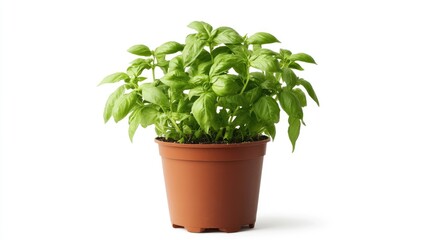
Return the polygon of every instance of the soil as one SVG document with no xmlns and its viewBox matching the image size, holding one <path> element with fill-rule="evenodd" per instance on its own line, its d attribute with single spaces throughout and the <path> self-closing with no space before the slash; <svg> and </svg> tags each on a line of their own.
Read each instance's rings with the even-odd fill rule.
<svg viewBox="0 0 429 240">
<path fill-rule="evenodd" d="M 211 139 L 205 138 L 198 139 L 198 141 L 186 141 L 182 143 L 185 144 L 235 144 L 249 142 L 254 142 L 263 140 L 268 139 L 268 137 L 264 135 L 259 135 L 261 136 L 248 137 L 243 140 L 245 141 L 238 141 L 238 139 L 233 139 L 230 141 L 220 140 L 222 141 L 212 141 Z M 176 140 L 172 139 L 167 139 L 163 137 L 158 137 L 155 139 L 161 141 L 165 142 L 178 143 Z"/>
</svg>

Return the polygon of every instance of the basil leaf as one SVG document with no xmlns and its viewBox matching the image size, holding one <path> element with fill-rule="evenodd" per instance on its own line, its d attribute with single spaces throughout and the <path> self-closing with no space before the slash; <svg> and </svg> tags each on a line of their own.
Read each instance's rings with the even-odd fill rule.
<svg viewBox="0 0 429 240">
<path fill-rule="evenodd" d="M 279 101 L 282 108 L 290 117 L 301 119 L 303 118 L 303 113 L 301 105 L 299 100 L 295 94 L 291 90 L 284 88 L 283 89 L 278 96 Z"/>
<path fill-rule="evenodd" d="M 269 123 L 265 125 L 265 131 L 274 141 L 276 134 L 276 128 L 274 123 Z"/>
<path fill-rule="evenodd" d="M 234 55 L 230 54 L 223 53 L 216 56 L 216 57 L 213 64 L 210 69 L 209 75 L 212 76 L 220 74 L 226 72 L 231 68 L 241 62 L 240 58 Z"/>
<path fill-rule="evenodd" d="M 226 96 L 238 94 L 241 89 L 241 88 L 238 83 L 236 75 L 224 74 L 223 75 L 219 75 L 212 78 L 213 83 L 212 88 L 213 91 L 219 96 Z"/>
<path fill-rule="evenodd" d="M 236 116 L 236 117 L 232 123 L 234 127 L 237 126 L 243 126 L 247 124 L 245 123 L 249 123 L 250 119 L 250 112 L 247 110 L 241 109 L 237 111 Z"/>
<path fill-rule="evenodd" d="M 98 86 L 107 83 L 113 83 L 118 82 L 122 80 L 129 80 L 130 78 L 126 73 L 120 72 L 116 72 L 118 73 L 114 73 L 107 76 L 98 84 Z"/>
<path fill-rule="evenodd" d="M 214 58 L 220 54 L 225 53 L 229 54 L 232 53 L 231 49 L 229 47 L 225 46 L 221 46 L 216 48 L 212 51 L 211 55 L 214 57 L 212 58 Z"/>
<path fill-rule="evenodd" d="M 168 72 L 177 71 L 175 70 L 184 71 L 185 67 L 184 65 L 182 56 L 179 55 L 170 60 L 168 68 Z"/>
<path fill-rule="evenodd" d="M 292 54 L 291 51 L 284 49 L 280 49 L 279 53 L 282 59 L 288 59 L 288 57 Z"/>
<path fill-rule="evenodd" d="M 196 75 L 191 78 L 189 82 L 190 84 L 199 85 L 203 85 L 201 84 L 209 82 L 209 76 L 205 74 L 198 74 L 200 75 Z"/>
<path fill-rule="evenodd" d="M 216 31 L 217 33 L 213 39 L 213 42 L 216 44 L 239 44 L 243 42 L 243 38 L 233 29 L 229 27 L 220 27 L 216 29 Z"/>
<path fill-rule="evenodd" d="M 303 71 L 304 69 L 303 70 L 302 66 L 295 62 L 292 62 L 288 64 L 289 68 L 298 70 Z"/>
<path fill-rule="evenodd" d="M 208 134 L 211 127 L 215 130 L 219 129 L 218 128 L 216 110 L 216 95 L 213 93 L 204 93 L 195 101 L 192 107 L 192 114 L 194 115 L 195 119 L 199 125 L 204 131 L 204 132 Z"/>
<path fill-rule="evenodd" d="M 296 88 L 292 90 L 297 97 L 300 103 L 301 107 L 303 107 L 307 106 L 307 102 L 305 93 L 299 88 Z"/>
<path fill-rule="evenodd" d="M 153 103 L 162 107 L 168 107 L 169 105 L 169 101 L 167 97 L 162 91 L 160 88 L 153 86 L 151 83 L 141 84 L 140 88 L 142 92 L 143 101 L 144 100 Z"/>
<path fill-rule="evenodd" d="M 297 81 L 297 77 L 295 73 L 289 68 L 285 68 L 284 70 L 283 68 L 282 77 L 283 81 L 287 84 L 288 88 L 291 89 L 296 85 Z"/>
<path fill-rule="evenodd" d="M 249 105 L 247 99 L 246 101 L 246 97 L 240 94 L 238 94 L 236 95 L 222 97 L 220 97 L 218 102 L 219 106 L 230 109 L 235 109 L 239 106 L 244 106 L 242 107 Z M 237 116 L 239 115 L 237 112 Z M 247 108 L 246 111 L 248 111 Z"/>
<path fill-rule="evenodd" d="M 296 53 L 298 54 L 293 54 L 289 56 L 289 60 L 294 61 L 300 61 L 310 63 L 316 64 L 315 60 L 309 55 L 305 53 Z"/>
<path fill-rule="evenodd" d="M 277 57 L 279 56 L 279 54 L 269 49 L 261 48 L 259 49 L 254 51 L 252 55 L 254 56 L 267 55 Z"/>
<path fill-rule="evenodd" d="M 202 86 L 197 86 L 197 87 L 190 89 L 189 93 L 188 94 L 188 98 L 190 99 L 195 96 L 199 96 L 203 94 L 205 92 Z"/>
<path fill-rule="evenodd" d="M 176 112 L 169 112 L 169 116 L 171 119 L 172 120 L 176 122 L 176 121 L 181 122 L 189 118 L 190 116 L 189 114 Z"/>
<path fill-rule="evenodd" d="M 211 67 L 212 66 L 212 62 L 210 61 L 206 62 L 204 62 L 199 64 L 198 67 L 197 71 L 197 75 L 201 75 L 203 74 L 208 75 Z"/>
<path fill-rule="evenodd" d="M 247 43 L 252 44 L 266 44 L 280 42 L 277 38 L 272 35 L 272 34 L 264 32 L 258 32 L 251 36 L 247 39 Z"/>
<path fill-rule="evenodd" d="M 185 67 L 191 65 L 203 50 L 204 49 L 205 41 L 203 41 L 199 39 L 197 39 L 195 34 L 190 34 L 186 39 L 186 43 L 184 48 L 182 52 L 182 56 Z"/>
<path fill-rule="evenodd" d="M 300 78 L 301 79 L 298 79 L 297 83 L 305 88 L 309 96 L 316 102 L 319 107 L 320 105 L 317 96 L 312 86 L 309 82 L 305 80 Z"/>
<path fill-rule="evenodd" d="M 267 71 L 274 72 L 281 70 L 280 69 L 278 62 L 274 57 L 267 55 L 260 55 L 250 61 L 251 66 L 255 68 L 259 69 L 263 71 Z"/>
<path fill-rule="evenodd" d="M 209 37 L 213 29 L 211 25 L 205 22 L 201 21 L 192 21 L 188 26 L 188 27 L 193 29 L 202 34 L 207 34 Z"/>
<path fill-rule="evenodd" d="M 125 85 L 123 85 L 118 88 L 111 94 L 106 102 L 104 110 L 104 115 L 103 113 L 104 119 L 104 121 L 106 124 L 111 117 L 112 115 L 112 110 L 114 106 L 117 99 L 124 93 L 125 89 Z"/>
<path fill-rule="evenodd" d="M 133 92 L 126 94 L 121 95 L 116 101 L 114 106 L 112 110 L 112 114 L 115 121 L 115 122 L 119 122 L 121 120 L 126 116 L 127 116 L 130 111 L 134 106 L 136 102 L 137 98 L 137 93 L 138 92 L 134 91 Z"/>
<path fill-rule="evenodd" d="M 249 104 L 253 104 L 255 101 L 259 99 L 262 94 L 262 89 L 260 87 L 256 87 L 252 89 L 245 92 L 245 97 Z"/>
<path fill-rule="evenodd" d="M 156 56 L 157 55 L 161 55 L 172 54 L 183 50 L 184 46 L 184 45 L 174 41 L 170 41 L 163 44 L 154 50 Z"/>
<path fill-rule="evenodd" d="M 289 117 L 288 121 L 289 125 L 288 130 L 288 135 L 293 148 L 292 151 L 292 153 L 295 149 L 296 142 L 299 136 L 300 132 L 301 123 L 300 119 L 292 117 Z"/>
<path fill-rule="evenodd" d="M 189 83 L 189 79 L 190 79 L 187 73 L 180 71 L 176 71 L 178 70 L 169 72 L 160 79 L 161 82 L 170 87 L 176 89 L 184 89 L 190 85 Z"/>
<path fill-rule="evenodd" d="M 133 54 L 141 56 L 151 56 L 152 53 L 151 52 L 149 48 L 145 45 L 139 44 L 141 45 L 135 45 L 129 48 L 127 51 Z"/>
<path fill-rule="evenodd" d="M 141 111 L 142 117 L 140 123 L 140 125 L 144 128 L 155 123 L 159 112 L 158 110 L 152 107 L 143 107 Z"/>
<path fill-rule="evenodd" d="M 129 127 L 128 132 L 131 143 L 133 140 L 133 138 L 137 129 L 140 124 L 142 117 L 142 112 L 141 114 L 142 108 L 138 108 L 132 112 L 129 118 Z"/>
<path fill-rule="evenodd" d="M 256 116 L 260 121 L 270 123 L 278 123 L 280 118 L 280 109 L 277 103 L 272 97 L 268 96 L 262 96 L 253 106 L 253 111 L 255 112 Z"/>
</svg>

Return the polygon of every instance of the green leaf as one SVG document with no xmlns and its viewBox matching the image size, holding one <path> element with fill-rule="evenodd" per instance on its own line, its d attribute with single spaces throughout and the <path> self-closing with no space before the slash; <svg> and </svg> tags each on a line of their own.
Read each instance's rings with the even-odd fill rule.
<svg viewBox="0 0 429 240">
<path fill-rule="evenodd" d="M 280 68 L 278 62 L 274 57 L 267 55 L 260 55 L 253 59 L 252 58 L 250 63 L 252 67 L 265 71 L 276 72 L 280 70 Z"/>
<path fill-rule="evenodd" d="M 140 109 L 136 109 L 138 110 L 133 111 L 129 118 L 129 126 L 128 131 L 129 137 L 131 142 L 133 142 L 133 138 L 137 129 L 139 125 L 139 121 L 141 121 L 137 118 L 140 118 L 140 113 L 139 115 Z"/>
<path fill-rule="evenodd" d="M 212 66 L 212 62 L 210 61 L 206 62 L 203 62 L 198 65 L 197 71 L 197 75 L 205 74 L 208 75 L 211 67 Z"/>
<path fill-rule="evenodd" d="M 127 74 L 133 78 L 133 79 L 136 78 L 141 75 L 141 74 L 144 69 L 145 68 L 141 65 L 131 65 L 131 66 L 127 68 Z"/>
<path fill-rule="evenodd" d="M 111 118 L 112 114 L 112 110 L 114 106 L 117 99 L 121 96 L 122 96 L 125 90 L 125 85 L 123 85 L 118 88 L 111 94 L 106 102 L 104 110 L 104 115 L 103 113 L 105 123 L 107 123 L 110 118 Z"/>
<path fill-rule="evenodd" d="M 305 80 L 300 78 L 299 80 L 298 78 L 297 84 L 303 86 L 306 90 L 309 96 L 316 102 L 318 106 L 320 106 L 319 101 L 315 92 L 312 86 L 309 82 Z"/>
<path fill-rule="evenodd" d="M 253 44 L 253 51 L 256 51 L 262 48 L 262 45 L 260 44 Z"/>
<path fill-rule="evenodd" d="M 248 128 L 250 131 L 249 135 L 257 135 L 262 133 L 264 129 L 264 124 L 258 120 L 255 114 L 250 114 L 250 121 L 248 123 Z"/>
<path fill-rule="evenodd" d="M 137 93 L 138 92 L 134 91 L 133 92 L 126 94 L 121 95 L 117 100 L 112 110 L 112 114 L 115 121 L 115 122 L 119 122 L 121 120 L 126 116 L 127 116 L 130 111 L 134 106 L 136 102 L 137 98 Z"/>
<path fill-rule="evenodd" d="M 229 27 L 220 27 L 215 30 L 217 34 L 215 36 L 212 41 L 216 44 L 239 44 L 243 42 L 243 38 L 233 29 Z"/>
<path fill-rule="evenodd" d="M 184 46 L 184 45 L 174 41 L 170 41 L 163 44 L 157 48 L 155 50 L 155 55 L 161 55 L 172 54 L 183 50 Z"/>
<path fill-rule="evenodd" d="M 248 44 L 266 44 L 280 42 L 277 38 L 272 35 L 272 34 L 264 32 L 258 32 L 248 38 L 247 41 Z"/>
<path fill-rule="evenodd" d="M 170 87 L 176 89 L 186 89 L 189 85 L 190 87 L 189 80 L 190 79 L 187 73 L 180 71 L 176 71 L 178 70 L 169 72 L 160 79 L 161 82 Z"/>
<path fill-rule="evenodd" d="M 289 66 L 289 68 L 298 70 L 303 71 L 304 69 L 303 70 L 302 66 L 295 62 L 290 62 L 288 66 Z"/>
<path fill-rule="evenodd" d="M 309 55 L 304 53 L 296 53 L 298 54 L 293 54 L 289 56 L 289 60 L 294 61 L 298 61 L 310 63 L 316 64 L 315 60 Z"/>
<path fill-rule="evenodd" d="M 241 62 L 240 58 L 234 55 L 225 53 L 223 53 L 216 56 L 216 57 L 213 64 L 210 69 L 209 75 L 211 76 L 218 75 L 222 73 L 226 72 L 231 68 Z"/>
<path fill-rule="evenodd" d="M 192 21 L 188 26 L 188 27 L 193 29 L 202 34 L 207 34 L 208 37 L 211 34 L 212 30 L 213 29 L 211 25 L 205 22 L 201 21 Z"/>
<path fill-rule="evenodd" d="M 225 96 L 234 95 L 240 92 L 241 88 L 238 82 L 237 77 L 239 76 L 227 74 L 223 74 L 223 75 L 214 76 L 212 79 L 213 82 L 212 89 L 218 96 Z"/>
<path fill-rule="evenodd" d="M 148 58 L 150 59 L 148 59 L 138 58 L 134 60 L 129 64 L 134 65 L 142 65 L 142 67 L 146 69 L 150 69 L 152 65 L 153 59 Z"/>
<path fill-rule="evenodd" d="M 288 131 L 288 135 L 293 148 L 292 151 L 292 153 L 295 149 L 296 142 L 299 136 L 300 131 L 301 123 L 300 119 L 296 118 L 290 116 L 288 120 L 289 124 Z"/>
<path fill-rule="evenodd" d="M 265 81 L 266 80 L 266 76 L 262 73 L 264 72 L 250 72 L 250 80 L 254 81 L 258 83 L 261 83 Z"/>
<path fill-rule="evenodd" d="M 255 101 L 259 99 L 262 94 L 262 89 L 260 87 L 256 87 L 252 89 L 245 92 L 245 97 L 249 104 L 253 104 Z"/>
<path fill-rule="evenodd" d="M 244 60 L 248 59 L 249 54 L 250 56 L 250 51 L 248 50 L 246 46 L 239 44 L 241 45 L 228 45 L 227 47 L 237 56 L 241 58 L 241 61 L 245 62 L 244 61 Z"/>
<path fill-rule="evenodd" d="M 140 123 L 140 125 L 144 128 L 155 123 L 158 116 L 160 112 L 156 109 L 152 107 L 144 107 L 141 112 L 142 116 Z"/>
<path fill-rule="evenodd" d="M 186 39 L 186 43 L 184 48 L 182 52 L 182 56 L 183 60 L 185 66 L 188 66 L 192 64 L 198 56 L 203 50 L 204 49 L 205 41 L 203 41 L 199 39 L 197 39 L 195 34 L 190 34 Z"/>
<path fill-rule="evenodd" d="M 290 51 L 286 49 L 280 49 L 280 52 L 279 53 L 282 59 L 286 59 L 292 54 L 291 51 Z"/>
<path fill-rule="evenodd" d="M 297 77 L 293 70 L 289 68 L 285 68 L 284 70 L 283 68 L 282 77 L 283 81 L 286 83 L 289 88 L 290 89 L 291 89 L 296 85 L 297 81 Z"/>
<path fill-rule="evenodd" d="M 290 89 L 283 88 L 283 89 L 278 96 L 279 101 L 282 108 L 290 117 L 301 119 L 303 118 L 303 113 L 301 105 L 299 100 L 292 90 L 288 90 Z"/>
<path fill-rule="evenodd" d="M 199 96 L 203 94 L 205 92 L 202 86 L 197 86 L 197 87 L 190 89 L 189 93 L 188 94 L 188 98 L 190 99 L 195 96 Z"/>
<path fill-rule="evenodd" d="M 180 55 L 175 57 L 170 60 L 168 68 L 168 72 L 179 70 L 180 71 L 184 71 L 185 68 L 182 56 Z"/>
<path fill-rule="evenodd" d="M 280 109 L 277 103 L 272 97 L 268 96 L 262 96 L 253 106 L 253 111 L 255 112 L 256 116 L 260 121 L 270 123 L 278 123 L 280 118 Z"/>
<path fill-rule="evenodd" d="M 200 75 L 196 75 L 191 78 L 189 82 L 191 84 L 198 85 L 202 85 L 204 83 L 208 83 L 210 80 L 208 75 L 204 74 L 198 74 Z"/>
<path fill-rule="evenodd" d="M 141 45 L 135 45 L 129 48 L 128 51 L 129 52 L 136 55 L 143 56 L 151 56 L 151 50 L 145 45 L 139 44 Z"/>
<path fill-rule="evenodd" d="M 265 125 L 265 131 L 274 141 L 276 134 L 276 128 L 274 123 L 269 123 Z"/>
<path fill-rule="evenodd" d="M 265 89 L 269 90 L 274 91 L 278 90 L 281 86 L 280 82 L 278 82 L 278 81 L 267 78 L 266 80 L 260 83 L 260 87 L 263 89 Z"/>
<path fill-rule="evenodd" d="M 130 79 L 128 75 L 126 73 L 120 72 L 116 72 L 118 73 L 114 73 L 107 76 L 98 84 L 98 86 L 107 83 L 113 83 L 118 82 L 122 80 L 128 80 Z"/>
<path fill-rule="evenodd" d="M 212 52 L 211 54 L 213 57 L 214 58 L 218 55 L 223 53 L 230 54 L 232 53 L 231 49 L 227 46 L 222 46 L 215 48 Z"/>
<path fill-rule="evenodd" d="M 236 117 L 232 123 L 234 127 L 237 126 L 243 126 L 250 122 L 251 121 L 250 116 L 250 112 L 247 110 L 241 109 L 237 111 L 236 116 Z"/>
<path fill-rule="evenodd" d="M 260 48 L 262 49 L 255 50 L 252 55 L 253 56 L 267 55 L 277 57 L 278 55 L 279 54 L 269 49 L 264 48 Z"/>
<path fill-rule="evenodd" d="M 299 88 L 296 88 L 292 90 L 294 92 L 298 99 L 300 103 L 301 107 L 303 107 L 307 106 L 307 102 L 305 93 Z"/>
<path fill-rule="evenodd" d="M 219 106 L 230 109 L 235 109 L 239 106 L 243 106 L 243 107 L 248 105 L 248 101 L 246 100 L 245 96 L 241 95 L 242 94 L 238 94 L 236 95 L 221 97 L 220 97 L 218 102 Z M 247 109 L 246 111 L 248 111 Z"/>
<path fill-rule="evenodd" d="M 204 131 L 204 132 L 208 134 L 211 127 L 215 130 L 219 129 L 218 123 L 216 112 L 216 95 L 213 93 L 204 93 L 195 101 L 192 107 L 192 113 L 194 116 L 199 125 Z"/>
<path fill-rule="evenodd" d="M 189 114 L 185 113 L 173 112 L 169 112 L 169 118 L 170 116 L 171 120 L 181 122 L 189 118 L 190 116 Z"/>
<path fill-rule="evenodd" d="M 143 100 L 153 103 L 162 107 L 168 107 L 169 105 L 169 101 L 167 97 L 160 88 L 154 86 L 150 83 L 145 83 L 140 86 L 142 93 Z"/>
</svg>

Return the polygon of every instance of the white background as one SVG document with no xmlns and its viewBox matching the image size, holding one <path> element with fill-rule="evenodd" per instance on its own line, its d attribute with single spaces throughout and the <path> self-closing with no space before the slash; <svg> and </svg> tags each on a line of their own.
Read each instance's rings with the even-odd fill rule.
<svg viewBox="0 0 429 240">
<path fill-rule="evenodd" d="M 429 44 L 428 29 L 429 17 L 425 1 L 196 1 L 101 1 L 7 0 L 1 2 L 1 109 L 0 149 L 1 169 L 1 240 L 31 239 L 302 239 L 429 239 L 429 179 L 428 128 Z M 160 160 L 152 129 L 138 130 L 133 145 L 128 140 L 126 123 L 103 123 L 102 114 L 104 103 L 114 86 L 95 87 L 108 74 L 124 70 L 133 58 L 125 49 L 140 42 L 153 48 L 164 42 L 174 40 L 182 42 L 190 30 L 185 26 L 193 20 L 204 20 L 216 27 L 225 25 L 235 28 L 242 34 L 263 31 L 272 33 L 283 42 L 274 46 L 311 54 L 319 65 L 305 65 L 306 71 L 299 74 L 312 82 L 321 102 L 321 108 L 312 103 L 305 110 L 306 127 L 302 131 L 295 153 L 291 153 L 284 123 L 279 125 L 277 139 L 270 143 L 265 160 L 256 228 L 232 234 L 218 233 L 193 234 L 170 226 Z"/>
</svg>

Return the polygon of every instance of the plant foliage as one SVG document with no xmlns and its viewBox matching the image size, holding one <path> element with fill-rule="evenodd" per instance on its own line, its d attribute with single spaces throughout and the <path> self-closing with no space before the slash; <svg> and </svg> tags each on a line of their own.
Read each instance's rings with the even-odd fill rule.
<svg viewBox="0 0 429 240">
<path fill-rule="evenodd" d="M 295 74 L 296 70 L 302 71 L 301 62 L 317 64 L 310 55 L 303 53 L 292 54 L 290 50 L 282 49 L 276 52 L 264 47 L 265 44 L 278 43 L 278 39 L 269 33 L 259 32 L 249 36 L 242 36 L 230 27 L 220 27 L 215 29 L 207 23 L 196 20 L 187 26 L 197 31 L 186 37 L 184 44 L 172 41 L 163 44 L 153 50 L 142 44 L 132 46 L 128 51 L 138 56 L 124 72 L 113 73 L 102 80 L 100 84 L 117 83 L 121 84 L 109 97 L 105 105 L 104 116 L 105 123 L 112 117 L 116 123 L 128 116 L 129 128 L 129 136 L 131 140 L 139 126 L 144 127 L 155 125 L 157 135 L 167 140 L 182 143 L 230 143 L 256 140 L 265 134 L 274 139 L 276 132 L 275 124 L 280 121 L 280 110 L 285 111 L 288 116 L 288 134 L 294 150 L 303 120 L 303 109 L 307 104 L 307 95 L 319 105 L 319 101 L 311 84 Z"/>
</svg>

